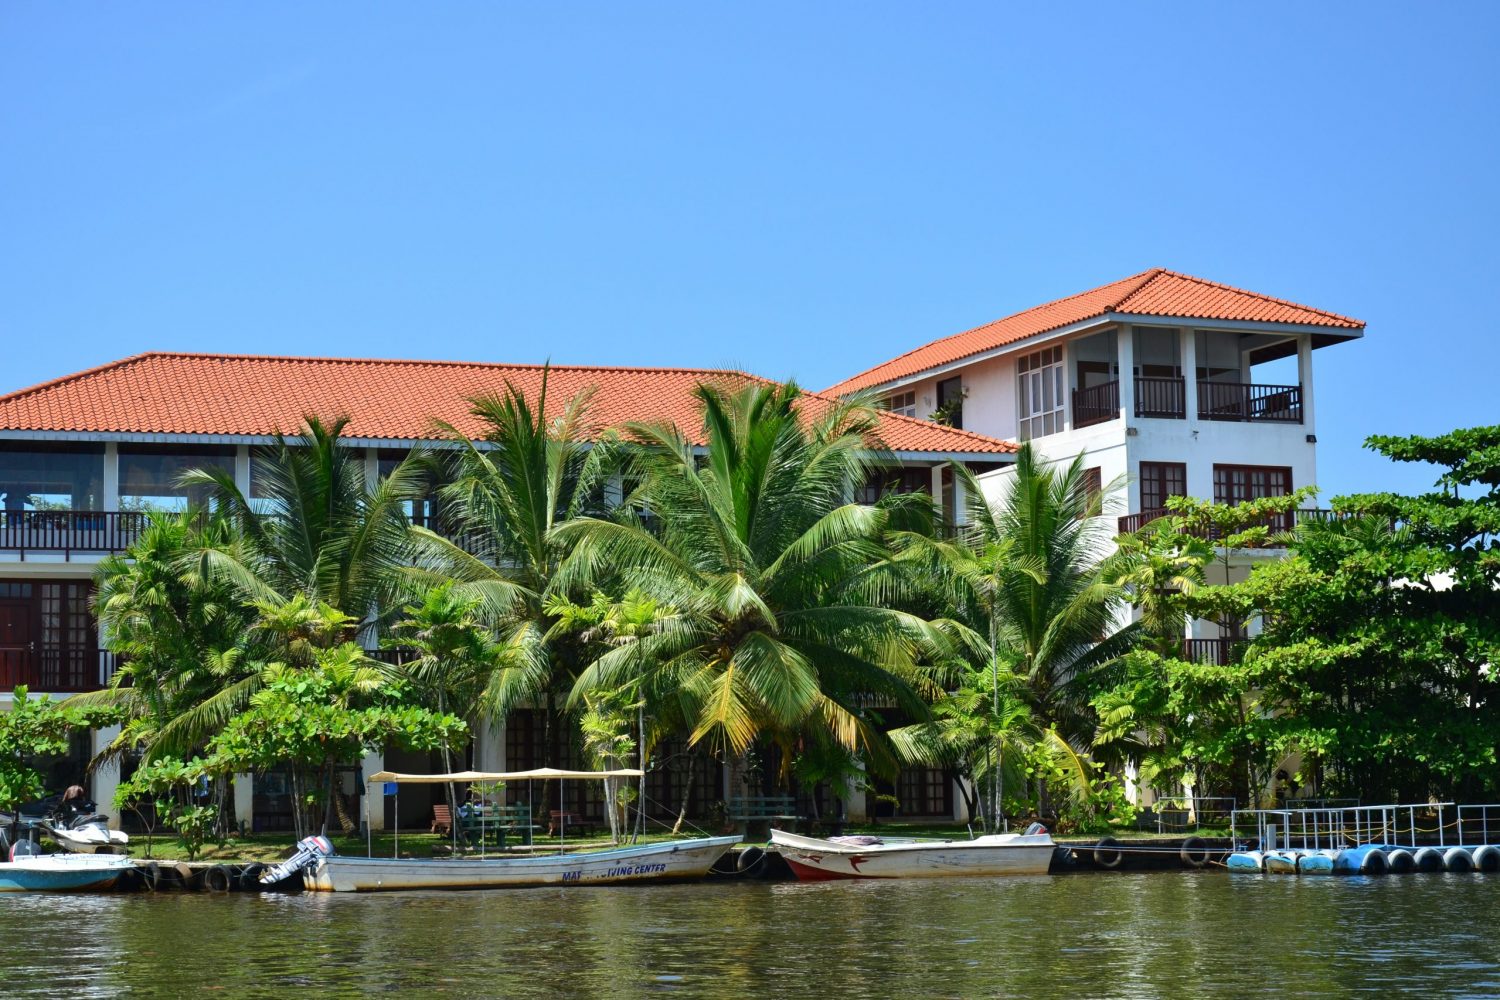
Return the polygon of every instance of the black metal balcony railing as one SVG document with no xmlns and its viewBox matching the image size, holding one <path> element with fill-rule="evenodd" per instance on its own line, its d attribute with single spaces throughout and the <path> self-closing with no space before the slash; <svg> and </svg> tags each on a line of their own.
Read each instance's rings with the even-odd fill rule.
<svg viewBox="0 0 1500 1000">
<path fill-rule="evenodd" d="M 1077 428 L 1105 422 L 1116 418 L 1120 415 L 1119 388 L 1118 380 L 1072 391 L 1073 410 L 1073 426 Z"/>
<path fill-rule="evenodd" d="M 123 551 L 138 538 L 148 523 L 148 514 L 138 511 L 112 512 L 68 510 L 0 510 L 0 551 L 15 551 L 23 561 L 28 552 L 60 552 L 70 559 L 73 554 L 99 554 Z"/>
<path fill-rule="evenodd" d="M 1186 401 L 1185 382 L 1183 378 L 1135 377 L 1135 416 L 1142 417 L 1184 419 L 1186 414 Z"/>
<path fill-rule="evenodd" d="M 1303 421 L 1302 390 L 1301 385 L 1262 385 L 1198 380 L 1198 417 L 1207 420 L 1298 423 Z"/>
<path fill-rule="evenodd" d="M 119 655 L 107 649 L 74 648 L 70 649 L 21 647 L 0 647 L 0 690 L 9 691 L 20 685 L 26 685 L 29 691 L 39 693 L 74 693 L 98 690 L 108 685 L 119 664 Z"/>
<path fill-rule="evenodd" d="M 1312 522 L 1323 522 L 1337 519 L 1340 515 L 1336 512 L 1328 509 L 1307 508 L 1294 510 L 1281 514 L 1270 515 L 1264 523 L 1273 532 L 1291 531 L 1296 525 Z M 1120 534 L 1132 533 L 1161 518 L 1169 515 L 1172 511 L 1162 508 L 1158 508 L 1118 517 L 1117 529 Z M 1217 540 L 1219 532 L 1212 528 L 1192 533 L 1209 541 Z"/>
</svg>

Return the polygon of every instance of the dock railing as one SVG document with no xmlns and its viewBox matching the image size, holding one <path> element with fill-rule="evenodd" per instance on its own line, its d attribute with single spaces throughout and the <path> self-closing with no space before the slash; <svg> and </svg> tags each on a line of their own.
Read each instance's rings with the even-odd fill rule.
<svg viewBox="0 0 1500 1000">
<path fill-rule="evenodd" d="M 1220 824 L 1230 819 L 1236 810 L 1237 800 L 1231 797 L 1185 796 L 1158 796 L 1150 807 L 1155 812 L 1157 833 L 1180 832 L 1212 824 Z"/>
<path fill-rule="evenodd" d="M 1313 808 L 1236 809 L 1230 817 L 1230 836 L 1241 850 L 1250 846 L 1252 838 L 1260 849 L 1314 850 L 1351 848 L 1366 843 L 1413 849 L 1421 847 L 1476 846 L 1500 841 L 1500 804 L 1469 804 L 1458 806 L 1451 802 L 1352 806 L 1327 805 Z"/>
</svg>

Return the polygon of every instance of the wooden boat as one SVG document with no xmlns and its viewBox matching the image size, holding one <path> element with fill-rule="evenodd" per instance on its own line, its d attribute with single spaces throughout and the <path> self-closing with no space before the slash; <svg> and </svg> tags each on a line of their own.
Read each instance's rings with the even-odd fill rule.
<svg viewBox="0 0 1500 1000">
<path fill-rule="evenodd" d="M 591 851 L 563 852 L 561 843 L 557 854 L 444 859 L 378 858 L 330 854 L 331 846 L 320 838 L 304 838 L 298 855 L 275 871 L 283 877 L 302 864 L 303 884 L 314 891 L 357 892 L 426 889 L 477 889 L 557 885 L 588 885 L 700 878 L 741 838 L 735 835 L 653 843 Z M 450 774 L 404 774 L 380 771 L 367 779 L 370 784 L 459 784 L 571 779 L 641 778 L 641 770 L 571 771 L 546 768 L 515 772 L 458 772 Z"/>
<path fill-rule="evenodd" d="M 43 855 L 17 855 L 14 860 L 0 864 L 0 892 L 48 892 L 101 891 L 111 888 L 120 876 L 134 867 L 129 857 L 97 854 L 65 854 Z"/>
<path fill-rule="evenodd" d="M 771 841 L 800 880 L 866 878 L 961 877 L 1047 874 L 1056 846 L 1047 831 L 982 836 L 971 840 L 934 840 L 858 837 L 827 839 L 812 838 L 772 829 Z"/>
<path fill-rule="evenodd" d="M 700 878 L 740 839 L 733 835 L 631 846 L 606 850 L 551 855 L 455 859 L 403 859 L 336 855 L 323 857 L 304 871 L 304 885 L 314 891 L 349 892 L 427 889 L 475 889 L 558 885 L 568 886 Z"/>
</svg>

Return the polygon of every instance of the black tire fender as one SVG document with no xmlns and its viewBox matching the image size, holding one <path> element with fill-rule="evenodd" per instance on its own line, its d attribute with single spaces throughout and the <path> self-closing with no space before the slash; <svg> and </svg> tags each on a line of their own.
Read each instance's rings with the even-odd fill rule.
<svg viewBox="0 0 1500 1000">
<path fill-rule="evenodd" d="M 215 865 L 207 870 L 203 875 L 203 886 L 207 891 L 215 893 L 226 893 L 231 891 L 234 886 L 235 880 L 232 871 L 225 865 Z"/>
<path fill-rule="evenodd" d="M 1184 866 L 1196 869 L 1206 867 L 1211 857 L 1211 850 L 1202 838 L 1194 836 L 1184 841 L 1180 848 L 1179 855 Z"/>
<path fill-rule="evenodd" d="M 1101 868 L 1113 870 L 1120 867 L 1124 859 L 1124 854 L 1119 846 L 1119 842 L 1113 838 L 1105 837 L 1098 842 L 1093 850 L 1092 857 L 1094 864 Z"/>
</svg>

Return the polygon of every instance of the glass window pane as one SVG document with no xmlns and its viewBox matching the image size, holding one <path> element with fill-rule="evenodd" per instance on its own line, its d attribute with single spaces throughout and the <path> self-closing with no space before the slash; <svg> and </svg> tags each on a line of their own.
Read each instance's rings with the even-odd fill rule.
<svg viewBox="0 0 1500 1000">
<path fill-rule="evenodd" d="M 233 449 L 196 448 L 191 450 L 121 446 L 119 459 L 120 510 L 182 510 L 190 504 L 202 505 L 206 503 L 212 491 L 204 487 L 187 488 L 178 484 L 181 477 L 192 470 L 217 468 L 233 475 Z"/>
<path fill-rule="evenodd" d="M 0 442 L 0 508 L 11 511 L 30 510 L 103 510 L 104 445 L 50 444 L 28 442 Z"/>
</svg>

